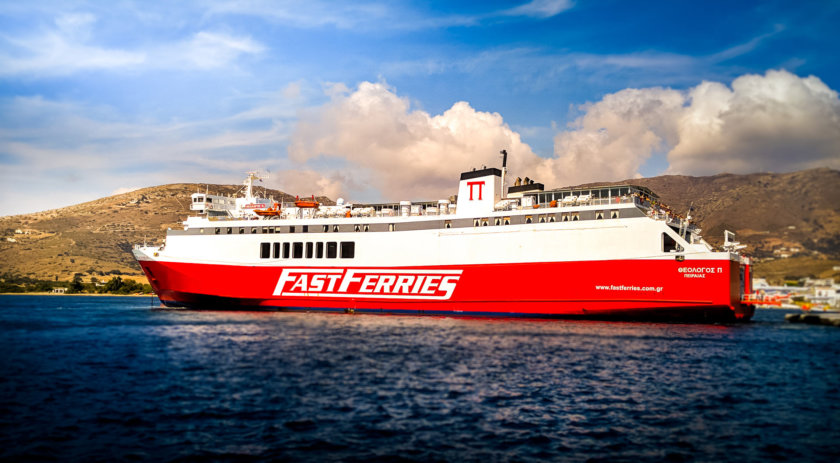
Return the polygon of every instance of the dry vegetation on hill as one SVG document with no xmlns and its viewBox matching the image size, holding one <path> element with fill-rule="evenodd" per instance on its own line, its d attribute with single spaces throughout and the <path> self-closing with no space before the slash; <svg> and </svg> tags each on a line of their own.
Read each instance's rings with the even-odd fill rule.
<svg viewBox="0 0 840 463">
<path fill-rule="evenodd" d="M 210 194 L 234 195 L 240 190 L 240 186 L 226 185 L 171 184 L 141 189 L 64 208 L 29 214 L 0 217 L 0 274 L 8 273 L 40 279 L 71 280 L 75 273 L 82 273 L 86 282 L 91 275 L 101 278 L 103 274 L 121 274 L 125 277 L 146 281 L 131 254 L 132 245 L 145 242 L 161 243 L 168 227 L 178 227 L 189 214 L 190 194 L 207 189 Z M 294 200 L 294 197 L 278 190 L 266 189 L 266 195 L 280 201 Z M 320 197 L 321 202 L 332 204 L 331 199 Z"/>
<path fill-rule="evenodd" d="M 615 182 L 643 185 L 657 193 L 663 201 L 677 211 L 686 211 L 693 204 L 693 216 L 703 229 L 703 235 L 711 244 L 720 245 L 724 228 L 736 232 L 738 240 L 748 245 L 746 252 L 759 258 L 758 275 L 765 269 L 769 276 L 837 276 L 831 259 L 840 260 L 840 172 L 827 168 L 783 174 L 719 175 L 707 177 L 664 176 Z M 174 184 L 142 189 L 69 207 L 31 214 L 0 217 L 0 274 L 8 273 L 42 279 L 70 280 L 75 273 L 82 273 L 84 279 L 104 273 L 127 275 L 140 281 L 144 280 L 130 252 L 132 245 L 143 242 L 160 243 L 167 227 L 178 227 L 189 212 L 190 194 L 206 189 L 202 184 Z M 209 192 L 215 194 L 236 194 L 241 187 L 229 185 L 209 185 Z M 282 201 L 292 200 L 291 196 L 277 190 L 267 190 L 266 194 Z M 778 260 L 782 254 L 787 254 L 798 259 Z M 323 203 L 333 204 L 328 198 L 318 197 Z M 15 234 L 20 229 L 26 234 Z"/>
</svg>

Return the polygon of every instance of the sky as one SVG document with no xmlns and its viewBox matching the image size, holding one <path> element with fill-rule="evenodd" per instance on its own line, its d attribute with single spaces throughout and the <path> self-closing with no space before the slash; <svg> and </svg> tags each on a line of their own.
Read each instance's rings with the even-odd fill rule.
<svg viewBox="0 0 840 463">
<path fill-rule="evenodd" d="M 265 171 L 267 186 L 298 195 L 322 194 L 359 201 L 435 200 L 456 193 L 458 175 L 467 169 L 501 165 L 499 150 L 508 150 L 510 175 L 537 179 L 548 188 L 666 174 L 709 175 L 720 173 L 787 172 L 818 167 L 840 168 L 840 59 L 840 1 L 667 1 L 559 0 L 454 2 L 446 1 L 144 1 L 0 1 L 0 216 L 27 213 L 70 205 L 144 187 L 172 183 L 240 183 L 249 170 Z"/>
</svg>

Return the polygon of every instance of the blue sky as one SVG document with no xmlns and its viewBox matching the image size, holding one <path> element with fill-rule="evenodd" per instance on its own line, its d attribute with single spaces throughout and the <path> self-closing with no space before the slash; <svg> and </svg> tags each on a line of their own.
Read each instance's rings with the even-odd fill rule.
<svg viewBox="0 0 840 463">
<path fill-rule="evenodd" d="M 296 2 L 112 2 L 32 1 L 0 4 L 0 215 L 23 213 L 76 203 L 139 187 L 178 182 L 236 183 L 252 168 L 272 171 L 268 184 L 294 194 L 322 193 L 360 200 L 424 199 L 452 195 L 459 170 L 495 161 L 499 148 L 512 151 L 514 173 L 539 179 L 551 186 L 672 173 L 706 175 L 722 172 L 788 171 L 821 166 L 840 167 L 840 60 L 836 60 L 840 2 L 655 2 L 538 0 L 514 2 L 327 2 L 313 0 Z"/>
</svg>

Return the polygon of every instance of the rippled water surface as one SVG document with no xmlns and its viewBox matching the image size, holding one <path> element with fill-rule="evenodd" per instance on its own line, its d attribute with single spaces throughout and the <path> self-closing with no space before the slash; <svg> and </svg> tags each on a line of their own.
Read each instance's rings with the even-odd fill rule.
<svg viewBox="0 0 840 463">
<path fill-rule="evenodd" d="M 0 459 L 115 461 L 123 460 L 452 461 L 771 461 L 838 461 L 840 457 L 840 328 L 786 324 L 781 311 L 759 310 L 753 322 L 745 325 L 700 325 L 566 321 L 468 319 L 273 312 L 248 313 L 153 310 L 146 298 L 0 296 Z"/>
</svg>

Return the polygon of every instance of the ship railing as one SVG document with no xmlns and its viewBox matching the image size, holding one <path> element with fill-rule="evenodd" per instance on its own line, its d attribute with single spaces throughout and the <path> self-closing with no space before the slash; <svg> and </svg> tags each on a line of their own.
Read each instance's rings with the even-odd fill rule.
<svg viewBox="0 0 840 463">
<path fill-rule="evenodd" d="M 585 198 L 582 200 L 576 197 L 568 197 L 561 199 L 533 204 L 532 206 L 524 206 L 520 204 L 512 203 L 508 203 L 496 208 L 497 211 L 514 210 L 544 209 L 553 208 L 566 208 L 582 206 L 610 206 L 622 204 L 636 204 L 642 206 L 649 205 L 649 203 L 645 202 L 640 198 L 628 195 L 626 196 L 620 196 L 604 198 Z"/>
</svg>

